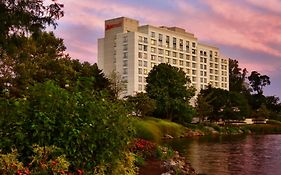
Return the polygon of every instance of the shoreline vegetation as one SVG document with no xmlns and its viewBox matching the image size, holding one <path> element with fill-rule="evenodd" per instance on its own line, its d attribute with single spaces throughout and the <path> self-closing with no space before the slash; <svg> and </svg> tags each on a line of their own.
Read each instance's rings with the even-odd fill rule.
<svg viewBox="0 0 281 175">
<path fill-rule="evenodd" d="M 219 136 L 232 135 L 255 134 L 281 134 L 281 122 L 273 120 L 269 120 L 267 124 L 235 125 L 228 125 L 220 126 L 216 124 L 209 123 L 201 124 L 188 124 L 184 126 L 167 120 L 160 119 L 149 117 L 142 119 L 135 119 L 133 122 L 137 130 L 136 133 L 138 138 L 144 139 L 160 145 L 166 140 L 182 138 L 189 138 L 205 136 Z M 168 175 L 179 174 L 197 174 L 192 166 L 189 161 L 185 157 L 181 156 L 179 152 L 175 150 L 172 150 L 174 155 L 165 160 L 153 159 L 147 159 L 143 164 L 139 166 L 138 175 L 154 174 Z"/>
</svg>

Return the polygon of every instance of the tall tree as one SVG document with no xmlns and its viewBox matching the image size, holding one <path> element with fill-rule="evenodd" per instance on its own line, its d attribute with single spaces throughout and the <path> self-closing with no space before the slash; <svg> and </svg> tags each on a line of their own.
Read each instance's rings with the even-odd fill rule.
<svg viewBox="0 0 281 175">
<path fill-rule="evenodd" d="M 253 91 L 256 91 L 258 95 L 262 95 L 263 93 L 263 88 L 268 85 L 270 85 L 271 81 L 270 83 L 270 78 L 266 75 L 262 75 L 256 71 L 252 71 L 250 76 L 248 78 L 249 81 Z"/>
<path fill-rule="evenodd" d="M 243 92 L 247 91 L 247 88 L 245 82 L 247 71 L 245 67 L 243 70 L 239 67 L 238 61 L 236 60 L 229 59 L 229 90 L 232 91 L 239 92 Z"/>
<path fill-rule="evenodd" d="M 192 96 L 194 96 L 194 92 L 195 92 L 193 88 L 188 88 L 190 81 L 183 71 L 170 65 L 161 63 L 157 66 L 153 67 L 148 76 L 146 80 L 147 82 L 146 91 L 148 94 L 148 96 L 156 101 L 156 114 L 158 117 L 171 119 L 175 120 L 179 120 L 186 121 L 190 120 L 193 110 L 191 110 L 191 106 L 189 105 L 189 101 Z"/>
</svg>

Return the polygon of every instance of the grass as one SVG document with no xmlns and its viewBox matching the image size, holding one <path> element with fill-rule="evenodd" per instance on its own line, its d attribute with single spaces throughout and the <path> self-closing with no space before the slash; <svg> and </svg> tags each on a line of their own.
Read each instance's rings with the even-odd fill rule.
<svg viewBox="0 0 281 175">
<path fill-rule="evenodd" d="M 158 143 L 160 143 L 161 139 L 166 135 L 169 135 L 176 138 L 177 137 L 181 137 L 179 136 L 183 135 L 186 130 L 186 128 L 179 124 L 172 122 L 168 120 L 159 119 L 150 117 L 146 117 L 148 118 L 140 119 L 134 119 L 134 122 L 133 122 L 136 129 L 136 137 L 144 139 Z"/>
</svg>

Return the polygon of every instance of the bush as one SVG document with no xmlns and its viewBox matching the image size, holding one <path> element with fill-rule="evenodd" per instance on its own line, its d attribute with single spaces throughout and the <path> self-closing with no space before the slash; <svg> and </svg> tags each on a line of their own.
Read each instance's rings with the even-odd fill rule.
<svg viewBox="0 0 281 175">
<path fill-rule="evenodd" d="M 89 171 L 94 166 L 102 164 L 110 164 L 113 162 L 117 162 L 125 156 L 123 153 L 127 148 L 127 144 L 134 133 L 130 118 L 128 117 L 126 109 L 122 103 L 117 101 L 111 101 L 99 95 L 94 95 L 90 92 L 69 92 L 59 87 L 52 82 L 46 82 L 29 88 L 28 96 L 22 99 L 0 99 L 1 106 L 0 133 L 0 137 L 4 141 L 0 143 L 0 147 L 5 153 L 9 153 L 13 147 L 17 148 L 20 156 L 20 160 L 25 164 L 30 161 L 30 157 L 33 155 L 32 145 L 36 144 L 42 147 L 51 146 L 53 145 L 60 148 L 72 165 L 74 172 L 78 168 L 83 168 Z M 108 171 L 112 171 L 109 166 Z"/>
</svg>

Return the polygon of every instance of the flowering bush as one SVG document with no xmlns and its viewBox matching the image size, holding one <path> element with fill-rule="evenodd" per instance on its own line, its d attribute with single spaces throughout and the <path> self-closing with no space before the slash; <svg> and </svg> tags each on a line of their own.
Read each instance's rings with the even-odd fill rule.
<svg viewBox="0 0 281 175">
<path fill-rule="evenodd" d="M 136 139 L 131 143 L 130 150 L 130 151 L 140 156 L 140 155 L 144 157 L 145 158 L 150 158 L 155 157 L 155 155 L 156 151 L 155 153 L 157 147 L 156 144 L 146 140 L 142 139 Z"/>
</svg>

